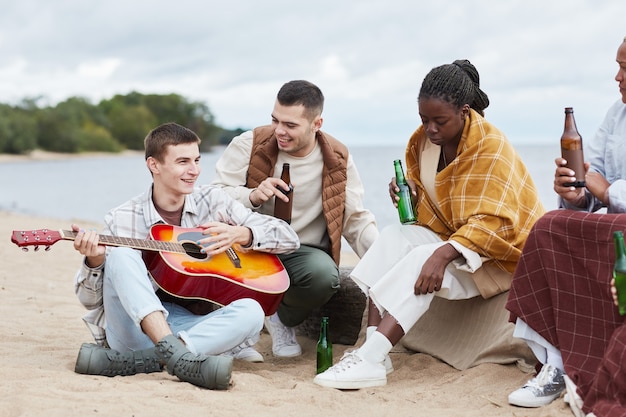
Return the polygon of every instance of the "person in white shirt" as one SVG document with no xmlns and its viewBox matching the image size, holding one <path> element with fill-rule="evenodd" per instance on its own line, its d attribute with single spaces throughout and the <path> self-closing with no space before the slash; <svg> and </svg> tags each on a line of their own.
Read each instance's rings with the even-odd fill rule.
<svg viewBox="0 0 626 417">
<path fill-rule="evenodd" d="M 516 322 L 514 335 L 524 340 L 531 348 L 542 366 L 538 375 L 508 396 L 509 404 L 525 407 L 541 407 L 549 404 L 567 390 L 570 406 L 576 415 L 610 415 L 606 410 L 614 406 L 612 415 L 624 415 L 624 386 L 602 373 L 602 362 L 620 365 L 624 355 L 625 333 L 616 331 L 623 323 L 623 319 L 613 307 L 608 288 L 613 266 L 611 259 L 614 252 L 611 231 L 622 229 L 617 214 L 626 213 L 626 116 L 626 37 L 617 49 L 616 60 L 619 67 L 615 76 L 621 97 L 609 108 L 603 121 L 596 133 L 584 146 L 585 166 L 585 187 L 578 188 L 567 185 L 575 175 L 561 156 L 555 159 L 554 191 L 558 194 L 559 209 L 549 213 L 538 221 L 528 240 L 533 242 L 533 250 L 525 248 L 520 265 L 535 265 L 540 261 L 542 267 L 536 270 L 531 267 L 517 268 L 507 306 Z M 549 294 L 548 298 L 538 298 L 527 296 L 534 293 Z M 607 328 L 606 335 L 598 336 L 596 329 Z M 569 285 L 575 282 L 583 290 L 574 291 Z M 598 259 L 607 263 L 599 267 L 592 263 Z M 570 323 L 576 323 L 576 332 L 566 326 Z M 552 264 L 557 266 L 559 273 L 553 274 Z M 606 209 L 606 213 L 596 214 L 599 209 Z M 599 296 L 594 295 L 591 289 L 597 289 Z M 616 372 L 624 376 L 623 367 Z M 566 334 L 572 343 L 566 343 Z"/>
</svg>

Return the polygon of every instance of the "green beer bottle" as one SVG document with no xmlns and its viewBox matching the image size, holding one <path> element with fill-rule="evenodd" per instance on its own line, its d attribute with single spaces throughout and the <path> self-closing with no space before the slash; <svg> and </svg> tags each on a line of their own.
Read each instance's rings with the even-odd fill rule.
<svg viewBox="0 0 626 417">
<path fill-rule="evenodd" d="M 332 366 L 333 359 L 332 350 L 332 344 L 328 337 L 328 317 L 324 316 L 321 321 L 320 336 L 317 345 L 317 374 L 321 373 L 328 369 L 328 368 Z"/>
<path fill-rule="evenodd" d="M 620 315 L 626 315 L 626 250 L 624 240 L 624 236 L 622 231 L 615 231 L 613 235 L 615 247 L 615 253 L 616 257 L 614 267 L 613 276 L 618 297 L 618 306 Z"/>
<path fill-rule="evenodd" d="M 399 197 L 399 201 L 397 202 L 400 221 L 403 224 L 414 224 L 416 221 L 416 217 L 411 194 L 410 188 L 405 178 L 401 161 L 399 160 L 394 160 L 395 177 L 397 186 L 400 190 L 397 194 Z"/>
</svg>

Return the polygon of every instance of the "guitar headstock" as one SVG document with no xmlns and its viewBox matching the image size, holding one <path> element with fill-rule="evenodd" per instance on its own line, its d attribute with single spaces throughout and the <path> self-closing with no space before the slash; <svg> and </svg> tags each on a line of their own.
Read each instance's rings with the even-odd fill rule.
<svg viewBox="0 0 626 417">
<path fill-rule="evenodd" d="M 35 246 L 35 250 L 38 250 L 40 246 L 45 246 L 45 250 L 49 250 L 51 245 L 63 239 L 60 232 L 54 231 L 47 229 L 38 229 L 40 230 L 20 231 L 13 231 L 11 241 L 21 248 L 25 251 L 28 251 L 28 246 Z"/>
</svg>

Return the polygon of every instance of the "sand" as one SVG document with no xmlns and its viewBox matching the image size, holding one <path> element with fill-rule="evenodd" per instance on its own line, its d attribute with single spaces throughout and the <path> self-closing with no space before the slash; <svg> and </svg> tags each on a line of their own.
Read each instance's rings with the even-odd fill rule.
<svg viewBox="0 0 626 417">
<path fill-rule="evenodd" d="M 2 389 L 0 416 L 203 416 L 357 416 L 573 416 L 562 398 L 542 409 L 524 409 L 507 405 L 507 395 L 526 381 L 530 376 L 514 365 L 483 364 L 465 371 L 459 371 L 430 356 L 394 348 L 391 355 L 396 371 L 390 375 L 387 386 L 369 389 L 342 391 L 319 387 L 313 383 L 315 363 L 315 340 L 299 337 L 304 352 L 300 358 L 278 359 L 272 356 L 270 337 L 264 332 L 257 347 L 266 360 L 261 365 L 235 361 L 232 387 L 226 391 L 205 390 L 180 381 L 166 372 L 113 378 L 81 375 L 74 372 L 75 360 L 80 344 L 91 341 L 91 335 L 81 319 L 84 311 L 73 292 L 73 276 L 81 260 L 69 241 L 59 241 L 48 251 L 24 252 L 9 241 L 12 230 L 51 229 L 68 229 L 71 222 L 0 212 L 0 236 L 4 236 L 0 245 L 0 309 L 2 342 L 0 346 L 0 385 Z M 351 346 L 334 345 L 335 361 Z M 82 223 L 86 227 L 100 227 L 96 224 Z"/>
</svg>

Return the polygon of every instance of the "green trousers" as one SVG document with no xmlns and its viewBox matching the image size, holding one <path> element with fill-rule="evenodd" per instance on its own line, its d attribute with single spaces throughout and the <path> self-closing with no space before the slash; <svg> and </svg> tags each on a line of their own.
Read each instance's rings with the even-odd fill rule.
<svg viewBox="0 0 626 417">
<path fill-rule="evenodd" d="M 290 254 L 284 254 L 278 255 L 284 266 L 290 278 L 290 287 L 285 293 L 277 312 L 282 323 L 287 326 L 292 327 L 301 323 L 308 317 L 312 310 L 322 306 L 336 293 L 340 285 L 338 268 L 331 257 L 323 250 L 309 246 L 302 245 L 298 250 Z"/>
</svg>

